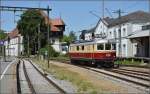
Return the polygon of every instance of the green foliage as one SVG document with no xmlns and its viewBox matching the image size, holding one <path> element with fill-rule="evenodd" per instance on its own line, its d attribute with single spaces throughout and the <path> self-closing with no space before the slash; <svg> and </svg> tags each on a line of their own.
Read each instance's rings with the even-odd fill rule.
<svg viewBox="0 0 150 94">
<path fill-rule="evenodd" d="M 71 40 L 71 41 L 75 41 L 76 40 L 76 36 L 74 32 L 72 30 L 69 34 L 69 36 Z"/>
<path fill-rule="evenodd" d="M 0 40 L 4 40 L 7 36 L 7 34 L 3 32 L 6 32 L 4 30 L 0 30 Z"/>
<path fill-rule="evenodd" d="M 63 36 L 62 41 L 62 42 L 66 42 L 68 45 L 74 41 L 76 40 L 76 36 L 74 32 L 72 30 L 67 37 L 67 35 L 65 35 Z"/>
<path fill-rule="evenodd" d="M 51 57 L 55 57 L 59 56 L 59 53 L 54 50 L 52 46 L 47 47 L 49 46 L 47 46 L 45 47 L 40 49 L 40 53 L 41 55 L 45 55 L 45 51 L 46 52 L 49 53 L 50 58 Z M 49 48 L 49 52 L 48 52 L 48 48 Z"/>
<path fill-rule="evenodd" d="M 42 34 L 46 34 L 43 32 L 47 31 L 45 30 L 46 28 L 44 27 L 47 27 L 45 23 L 45 19 L 44 18 L 41 14 L 39 10 L 28 10 L 26 11 L 21 15 L 21 19 L 18 21 L 17 26 L 18 29 L 22 36 L 24 36 L 23 40 L 25 52 L 27 52 L 27 50 L 31 50 L 30 51 L 30 53 L 33 52 L 35 52 L 35 48 L 38 37 L 42 39 L 42 43 L 43 41 L 43 39 L 41 37 L 47 38 Z M 42 33 L 38 34 L 38 30 L 40 26 L 40 32 Z M 28 45 L 28 37 L 29 39 L 29 49 L 28 48 L 27 43 Z M 45 38 L 44 40 L 46 40 Z"/>
<path fill-rule="evenodd" d="M 122 61 L 117 60 L 116 62 L 115 60 L 115 64 L 128 65 L 140 65 L 142 63 L 140 61 L 136 61 L 126 60 L 120 60 Z"/>
</svg>

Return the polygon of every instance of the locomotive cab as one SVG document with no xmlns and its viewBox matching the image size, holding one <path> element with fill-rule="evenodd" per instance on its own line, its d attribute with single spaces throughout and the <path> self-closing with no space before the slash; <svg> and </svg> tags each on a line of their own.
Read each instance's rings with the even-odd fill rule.
<svg viewBox="0 0 150 94">
<path fill-rule="evenodd" d="M 116 57 L 116 53 L 115 49 L 116 47 L 114 43 L 107 42 L 109 41 L 107 40 L 98 40 L 100 41 L 81 42 L 75 43 L 70 45 L 69 49 L 69 53 L 70 57 L 72 63 L 76 63 L 74 64 L 80 63 L 88 65 L 94 65 L 99 66 L 112 67 L 114 65 L 114 61 Z"/>
</svg>

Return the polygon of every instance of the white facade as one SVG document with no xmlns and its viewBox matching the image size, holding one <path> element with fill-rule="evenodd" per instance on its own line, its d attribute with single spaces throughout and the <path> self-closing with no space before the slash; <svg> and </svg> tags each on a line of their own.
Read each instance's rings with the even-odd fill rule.
<svg viewBox="0 0 150 94">
<path fill-rule="evenodd" d="M 121 24 L 121 46 L 122 50 L 121 48 L 122 53 L 121 53 L 122 55 L 120 56 L 125 57 L 131 57 L 136 56 L 137 52 L 137 45 L 138 43 L 131 42 L 131 40 L 127 37 L 131 37 L 130 36 L 135 34 L 139 32 L 142 32 L 142 26 L 146 24 L 147 24 L 149 23 L 144 23 L 136 22 L 138 23 L 132 22 L 129 22 Z M 107 28 L 109 27 L 105 27 L 107 26 L 101 22 L 100 22 L 95 32 L 95 34 L 107 33 L 106 34 L 107 37 L 106 38 L 110 40 L 115 40 L 116 42 L 116 53 L 117 51 L 116 55 L 119 56 L 119 27 L 118 25 L 111 27 Z M 145 54 L 146 53 L 140 50 L 141 55 Z M 103 28 L 104 26 L 104 30 Z M 144 47 L 143 49 L 145 49 Z"/>
<path fill-rule="evenodd" d="M 60 42 L 60 39 L 58 38 L 50 38 L 50 41 L 52 45 L 51 45 L 56 52 L 59 52 L 63 54 L 66 54 L 68 49 L 67 45 L 63 46 L 61 45 L 64 43 Z M 65 50 L 64 47 L 67 47 Z"/>
<path fill-rule="evenodd" d="M 5 43 L 5 50 L 6 56 L 16 56 L 23 55 L 23 49 L 24 51 L 23 46 L 23 36 L 18 36 L 14 38 L 11 38 L 9 43 L 8 45 L 8 41 L 5 41 L 4 45 Z M 62 50 L 62 46 L 59 40 L 59 38 L 52 38 L 54 39 L 50 39 L 50 40 L 52 44 L 53 49 L 58 52 L 65 53 L 67 53 Z"/>
<path fill-rule="evenodd" d="M 102 34 L 106 34 L 107 32 L 107 30 L 108 28 L 106 24 L 104 24 L 101 20 L 98 24 L 98 25 L 94 33 L 96 35 Z"/>
<path fill-rule="evenodd" d="M 61 50 L 59 38 L 51 38 L 50 40 L 52 44 L 52 48 L 53 47 L 55 51 L 60 52 Z"/>
<path fill-rule="evenodd" d="M 85 33 L 85 40 L 91 40 L 92 38 L 92 34 L 90 33 Z"/>
<path fill-rule="evenodd" d="M 14 38 L 11 38 L 9 42 L 7 41 L 5 41 L 4 45 L 5 43 L 5 50 L 6 56 L 18 56 L 22 54 L 23 54 L 23 43 L 22 45 L 23 37 L 22 36 L 18 36 Z"/>
</svg>

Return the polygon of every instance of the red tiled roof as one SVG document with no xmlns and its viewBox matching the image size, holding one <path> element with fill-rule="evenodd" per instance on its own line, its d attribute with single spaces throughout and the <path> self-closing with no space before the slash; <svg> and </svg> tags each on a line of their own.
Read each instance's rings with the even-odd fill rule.
<svg viewBox="0 0 150 94">
<path fill-rule="evenodd" d="M 58 19 L 51 19 L 50 22 L 52 25 L 65 25 L 62 19 L 60 18 L 56 18 Z"/>
<path fill-rule="evenodd" d="M 52 33 L 53 32 L 62 31 L 59 29 L 60 28 L 56 26 L 64 26 L 65 24 L 61 18 L 53 19 L 49 19 L 49 20 L 48 22 L 48 17 L 46 13 L 42 11 L 40 11 L 41 15 L 45 18 L 45 23 L 47 24 L 49 22 Z M 17 37 L 19 34 L 19 32 L 17 28 L 16 28 L 7 35 L 11 38 Z"/>
<path fill-rule="evenodd" d="M 56 19 L 50 19 L 49 23 L 51 27 L 51 31 L 54 32 L 61 31 L 59 27 L 56 26 L 61 26 L 65 25 L 62 19 L 58 18 Z"/>
<path fill-rule="evenodd" d="M 41 15 L 45 18 L 45 22 L 47 25 L 48 21 L 51 27 L 51 31 L 53 32 L 62 31 L 56 26 L 64 26 L 65 25 L 64 21 L 60 18 L 54 19 L 49 18 L 49 22 L 48 20 L 48 17 L 45 12 L 41 11 L 40 10 Z"/>
<path fill-rule="evenodd" d="M 8 33 L 8 35 L 10 38 L 14 38 L 18 36 L 19 34 L 19 32 L 17 28 L 14 29 L 14 30 Z"/>
<path fill-rule="evenodd" d="M 59 29 L 59 28 L 53 25 L 50 26 L 52 27 L 50 27 L 52 32 L 62 31 Z"/>
</svg>

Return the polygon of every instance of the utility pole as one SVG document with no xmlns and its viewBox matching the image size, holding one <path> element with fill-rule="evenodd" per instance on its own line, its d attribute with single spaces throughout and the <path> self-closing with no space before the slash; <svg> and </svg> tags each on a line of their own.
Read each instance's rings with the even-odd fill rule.
<svg viewBox="0 0 150 94">
<path fill-rule="evenodd" d="M 149 31 L 149 58 L 150 56 L 150 29 Z M 148 66 L 149 64 L 149 78 L 150 76 L 150 59 L 149 62 Z M 150 12 L 150 0 L 149 1 L 149 14 Z M 149 94 L 150 94 L 150 87 L 149 89 Z M 149 84 L 150 86 L 150 81 Z M 150 23 L 149 22 L 149 24 L 150 24 Z"/>
<path fill-rule="evenodd" d="M 104 18 L 104 0 L 102 2 L 102 18 Z"/>
<path fill-rule="evenodd" d="M 118 33 L 119 37 L 119 57 L 122 57 L 122 42 L 121 29 L 121 23 L 118 23 L 119 27 Z M 121 20 L 121 13 L 125 13 L 120 10 L 122 9 L 120 9 L 112 13 L 117 13 L 118 14 L 118 18 L 120 22 Z"/>
<path fill-rule="evenodd" d="M 149 31 L 149 58 L 150 56 L 150 29 Z M 149 1 L 149 14 L 150 12 L 150 0 Z M 149 59 L 149 63 L 150 65 L 150 61 Z M 150 23 L 149 22 L 149 24 L 150 24 Z"/>
<path fill-rule="evenodd" d="M 104 19 L 104 0 L 102 2 L 102 22 Z M 104 35 L 104 22 L 103 25 L 102 30 L 103 28 L 102 33 L 102 37 L 104 37 L 103 33 Z"/>
<path fill-rule="evenodd" d="M 40 45 L 41 47 L 40 38 L 40 25 L 39 23 L 38 30 L 38 58 L 41 58 L 39 57 L 40 55 Z"/>
<path fill-rule="evenodd" d="M 30 57 L 30 50 L 29 49 L 30 47 L 29 38 L 30 40 L 29 35 L 27 35 L 27 46 L 28 50 L 27 51 L 28 57 Z"/>
<path fill-rule="evenodd" d="M 48 66 L 48 69 L 50 65 L 49 64 L 49 53 L 50 55 L 49 50 L 50 46 L 49 48 L 50 45 L 49 44 L 50 40 L 49 42 L 50 32 L 49 17 L 49 5 L 47 8 L 48 19 L 47 24 L 48 25 L 47 32 L 48 32 L 47 37 L 48 50 L 47 58 L 48 56 L 47 60 Z"/>
<path fill-rule="evenodd" d="M 25 7 L 16 7 L 4 6 L 0 6 L 0 14 L 2 10 L 3 11 L 10 11 L 14 12 L 14 13 L 18 11 L 23 12 L 23 11 L 30 10 L 30 9 L 33 10 L 40 10 L 47 11 L 48 15 L 49 18 L 49 11 L 53 10 L 48 7 L 49 8 L 39 8 Z M 28 41 L 27 39 L 28 42 L 27 47 L 28 45 L 28 49 L 27 53 L 29 54 L 29 36 L 27 36 Z M 48 35 L 49 37 L 49 33 L 48 31 Z M 49 28 L 49 24 L 48 27 Z M 47 30 L 49 31 L 49 29 Z M 49 20 L 49 19 L 48 18 L 48 20 Z M 49 39 L 48 40 L 49 42 Z M 49 44 L 49 43 L 48 42 L 48 44 Z"/>
</svg>

